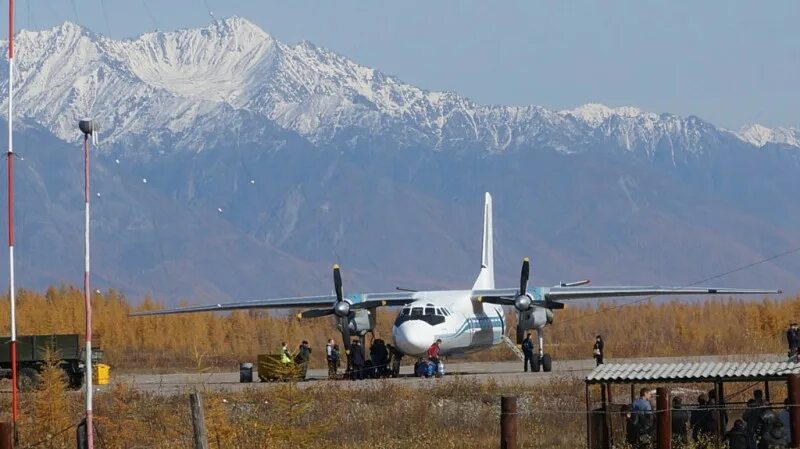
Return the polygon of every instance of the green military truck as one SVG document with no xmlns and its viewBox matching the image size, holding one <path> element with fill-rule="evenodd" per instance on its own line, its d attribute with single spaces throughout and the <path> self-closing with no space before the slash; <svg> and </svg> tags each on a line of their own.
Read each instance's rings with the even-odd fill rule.
<svg viewBox="0 0 800 449">
<path fill-rule="evenodd" d="M 85 350 L 81 345 L 80 336 L 76 334 L 64 334 L 60 335 L 45 335 L 17 336 L 18 386 L 24 390 L 38 386 L 40 373 L 47 363 L 48 353 L 52 355 L 65 373 L 65 378 L 70 388 L 79 389 L 83 386 L 85 371 Z M 0 376 L 7 378 L 11 377 L 10 337 L 0 337 Z M 92 351 L 92 363 L 96 365 L 102 358 L 102 352 L 99 348 Z"/>
</svg>

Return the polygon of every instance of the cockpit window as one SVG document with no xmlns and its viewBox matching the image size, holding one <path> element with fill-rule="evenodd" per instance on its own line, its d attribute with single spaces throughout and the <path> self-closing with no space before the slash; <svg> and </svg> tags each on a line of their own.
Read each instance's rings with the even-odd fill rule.
<svg viewBox="0 0 800 449">
<path fill-rule="evenodd" d="M 424 309 L 417 307 L 411 309 L 411 316 L 421 316 Z"/>
<path fill-rule="evenodd" d="M 410 314 L 411 309 L 407 308 L 406 308 L 402 310 L 401 314 L 402 316 L 406 316 Z"/>
<path fill-rule="evenodd" d="M 442 309 L 438 308 L 436 308 L 435 313 L 435 314 L 439 316 L 443 316 L 443 314 Z"/>
<path fill-rule="evenodd" d="M 432 307 L 426 307 L 425 310 L 424 315 L 435 315 L 434 308 Z"/>
</svg>

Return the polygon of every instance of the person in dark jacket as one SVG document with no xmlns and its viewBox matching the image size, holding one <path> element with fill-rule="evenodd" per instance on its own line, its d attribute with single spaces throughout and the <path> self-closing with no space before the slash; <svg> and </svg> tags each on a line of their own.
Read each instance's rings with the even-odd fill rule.
<svg viewBox="0 0 800 449">
<path fill-rule="evenodd" d="M 390 360 L 391 370 L 390 375 L 393 377 L 398 377 L 401 365 L 402 358 L 404 354 L 401 352 L 394 346 L 390 344 L 386 344 L 390 354 L 391 362 Z"/>
<path fill-rule="evenodd" d="M 364 349 L 358 340 L 354 340 L 351 347 L 351 361 L 352 369 L 351 378 L 354 380 L 362 380 L 364 376 L 365 356 Z"/>
<path fill-rule="evenodd" d="M 692 430 L 692 436 L 695 441 L 708 441 L 714 434 L 716 430 L 716 426 L 714 421 L 712 412 L 709 408 L 708 403 L 708 396 L 704 393 L 698 396 L 698 404 L 696 409 L 692 411 L 690 422 Z"/>
<path fill-rule="evenodd" d="M 593 349 L 593 356 L 596 361 L 597 366 L 603 364 L 604 354 L 604 342 L 601 336 L 597 334 Z"/>
<path fill-rule="evenodd" d="M 309 362 L 311 353 L 312 352 L 308 342 L 304 340 L 299 347 L 298 352 L 295 358 L 295 362 L 298 364 L 306 364 Z"/>
<path fill-rule="evenodd" d="M 523 341 L 521 346 L 524 357 L 524 361 L 523 365 L 524 369 L 524 373 L 528 371 L 528 367 L 529 365 L 532 373 L 534 371 L 533 364 L 533 359 L 534 355 L 533 352 L 534 346 L 531 337 L 531 333 L 527 333 L 526 337 Z"/>
<path fill-rule="evenodd" d="M 689 424 L 691 415 L 690 412 L 682 407 L 682 401 L 680 397 L 677 396 L 672 398 L 671 428 L 673 447 L 682 447 L 688 444 L 689 438 Z"/>
<path fill-rule="evenodd" d="M 800 347 L 800 337 L 798 325 L 797 323 L 791 323 L 786 332 L 788 347 L 789 347 L 788 356 L 791 358 L 796 358 L 798 351 L 798 347 Z"/>
<path fill-rule="evenodd" d="M 744 422 L 738 418 L 734 423 L 733 428 L 726 434 L 725 438 L 728 445 L 728 449 L 750 449 L 749 440 Z"/>
<path fill-rule="evenodd" d="M 375 367 L 376 377 L 383 377 L 387 370 L 388 359 L 389 355 L 384 340 L 379 338 L 374 340 L 370 348 L 370 358 L 374 367 Z"/>
</svg>

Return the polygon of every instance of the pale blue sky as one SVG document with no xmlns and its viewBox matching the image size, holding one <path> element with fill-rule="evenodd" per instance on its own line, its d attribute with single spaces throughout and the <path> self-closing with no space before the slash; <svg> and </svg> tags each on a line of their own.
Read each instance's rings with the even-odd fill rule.
<svg viewBox="0 0 800 449">
<path fill-rule="evenodd" d="M 613 106 L 634 105 L 650 111 L 697 115 L 729 129 L 756 122 L 769 126 L 800 126 L 800 0 L 774 0 L 766 2 L 677 0 L 661 1 L 636 0 L 462 1 L 319 1 L 283 0 L 16 0 L 18 28 L 44 28 L 69 19 L 112 37 L 128 37 L 157 28 L 167 30 L 208 24 L 207 4 L 217 17 L 240 15 L 256 23 L 278 39 L 289 42 L 307 40 L 426 89 L 451 89 L 482 103 L 511 104 L 534 104 L 560 109 L 597 101 Z"/>
</svg>

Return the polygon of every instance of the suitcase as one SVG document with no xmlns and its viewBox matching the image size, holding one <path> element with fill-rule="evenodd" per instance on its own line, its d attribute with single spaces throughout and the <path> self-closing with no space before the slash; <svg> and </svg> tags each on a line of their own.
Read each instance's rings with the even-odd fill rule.
<svg viewBox="0 0 800 449">
<path fill-rule="evenodd" d="M 435 375 L 437 364 L 433 363 L 428 363 L 426 369 L 426 377 L 431 377 Z"/>
</svg>

